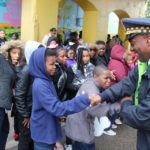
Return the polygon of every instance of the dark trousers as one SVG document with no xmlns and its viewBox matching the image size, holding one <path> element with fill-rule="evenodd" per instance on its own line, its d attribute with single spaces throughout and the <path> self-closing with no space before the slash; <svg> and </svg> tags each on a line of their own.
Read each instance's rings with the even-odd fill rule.
<svg viewBox="0 0 150 150">
<path fill-rule="evenodd" d="M 118 118 L 119 114 L 115 112 L 113 115 L 108 115 L 108 119 L 109 119 L 111 123 L 110 127 L 109 127 L 103 130 L 106 131 L 107 131 L 111 129 L 112 128 L 112 124 L 115 124 L 115 120 Z"/>
<path fill-rule="evenodd" d="M 115 121 L 118 117 L 119 119 L 119 113 L 116 113 L 116 111 L 113 115 L 108 117 L 112 124 L 115 124 Z"/>
<path fill-rule="evenodd" d="M 0 150 L 5 150 L 5 148 L 6 144 L 9 131 L 9 125 L 8 116 L 5 112 L 5 109 L 4 108 L 0 108 Z"/>
<path fill-rule="evenodd" d="M 18 146 L 18 150 L 33 150 L 34 149 L 33 146 L 33 140 L 31 138 L 30 128 L 24 127 L 22 123 L 23 119 L 20 115 L 19 118 L 19 123 L 20 137 Z"/>
<path fill-rule="evenodd" d="M 66 135 L 66 144 L 68 145 L 72 145 L 72 140 L 68 137 Z"/>
<path fill-rule="evenodd" d="M 95 150 L 95 143 L 89 144 L 79 142 L 75 141 L 74 143 L 73 141 L 72 150 Z"/>
<path fill-rule="evenodd" d="M 14 117 L 14 132 L 17 134 L 19 134 L 19 113 L 18 112 L 15 104 L 14 103 L 12 109 L 11 113 L 11 117 Z"/>
<path fill-rule="evenodd" d="M 18 115 L 17 113 L 14 117 L 14 132 L 18 134 L 20 133 L 19 130 L 19 120 Z"/>
</svg>

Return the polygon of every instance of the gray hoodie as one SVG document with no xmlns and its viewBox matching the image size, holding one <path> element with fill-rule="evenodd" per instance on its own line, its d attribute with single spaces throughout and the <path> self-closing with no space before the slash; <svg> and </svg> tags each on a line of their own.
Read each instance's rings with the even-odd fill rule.
<svg viewBox="0 0 150 150">
<path fill-rule="evenodd" d="M 103 104 L 92 107 L 89 107 L 81 112 L 71 115 L 68 116 L 66 121 L 65 130 L 66 135 L 70 138 L 75 141 L 86 143 L 88 144 L 93 143 L 95 138 L 94 133 L 94 121 L 95 117 L 99 117 L 106 116 L 109 110 L 109 104 L 103 103 Z M 77 94 L 77 95 L 81 95 L 82 93 L 86 93 L 99 94 L 100 92 L 100 88 L 96 82 L 93 79 L 89 79 L 81 86 Z"/>
</svg>

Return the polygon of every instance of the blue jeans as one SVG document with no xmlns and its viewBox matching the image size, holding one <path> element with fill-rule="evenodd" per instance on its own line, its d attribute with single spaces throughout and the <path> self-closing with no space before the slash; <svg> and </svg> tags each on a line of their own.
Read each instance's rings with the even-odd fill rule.
<svg viewBox="0 0 150 150">
<path fill-rule="evenodd" d="M 54 148 L 55 144 L 48 144 L 39 142 L 35 142 L 34 140 L 34 150 L 54 150 Z"/>
<path fill-rule="evenodd" d="M 4 108 L 0 108 L 0 150 L 5 150 L 5 148 L 6 144 L 9 131 L 9 125 L 8 116 L 5 112 L 5 109 Z"/>
<path fill-rule="evenodd" d="M 72 150 L 95 150 L 95 143 L 89 144 L 79 142 L 75 141 L 74 143 L 73 141 Z"/>
</svg>

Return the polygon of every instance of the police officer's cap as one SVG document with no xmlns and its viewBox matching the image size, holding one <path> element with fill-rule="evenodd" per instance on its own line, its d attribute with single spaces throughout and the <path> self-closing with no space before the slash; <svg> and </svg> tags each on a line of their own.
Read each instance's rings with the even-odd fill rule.
<svg viewBox="0 0 150 150">
<path fill-rule="evenodd" d="M 124 18 L 123 17 L 122 22 L 126 30 L 126 39 L 130 41 L 136 36 L 139 35 L 150 34 L 150 18 Z"/>
</svg>

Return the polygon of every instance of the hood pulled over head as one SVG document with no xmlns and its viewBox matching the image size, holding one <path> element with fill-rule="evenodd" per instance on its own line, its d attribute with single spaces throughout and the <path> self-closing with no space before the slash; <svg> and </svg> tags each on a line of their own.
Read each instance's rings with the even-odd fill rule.
<svg viewBox="0 0 150 150">
<path fill-rule="evenodd" d="M 39 48 L 33 52 L 30 58 L 29 65 L 29 70 L 30 74 L 34 76 L 36 78 L 42 78 L 48 80 L 50 79 L 50 77 L 47 72 L 46 69 L 45 60 L 45 56 L 46 48 L 42 47 L 43 48 Z"/>
</svg>

